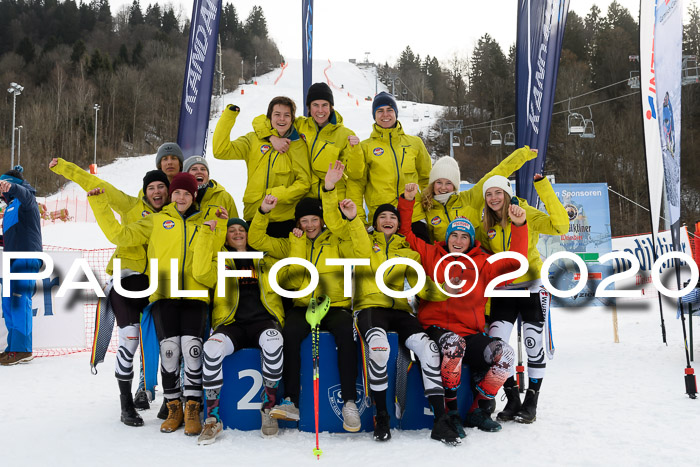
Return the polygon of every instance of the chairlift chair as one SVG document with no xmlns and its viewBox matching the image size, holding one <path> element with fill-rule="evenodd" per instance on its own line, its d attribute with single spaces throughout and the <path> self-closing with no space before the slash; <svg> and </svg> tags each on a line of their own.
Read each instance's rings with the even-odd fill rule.
<svg viewBox="0 0 700 467">
<path fill-rule="evenodd" d="M 498 146 L 502 145 L 502 136 L 500 132 L 495 130 L 492 130 L 490 134 L 490 142 L 491 146 Z"/>
<path fill-rule="evenodd" d="M 507 146 L 515 146 L 515 137 L 513 124 L 511 124 L 511 131 L 507 132 L 504 137 L 504 145 Z"/>
<path fill-rule="evenodd" d="M 466 133 L 463 138 L 463 144 L 465 147 L 469 147 L 473 146 L 473 139 L 471 130 L 466 130 Z"/>
<path fill-rule="evenodd" d="M 585 138 L 590 139 L 595 138 L 595 128 L 594 123 L 592 117 L 592 112 L 589 105 L 588 109 L 590 115 L 590 119 L 584 119 L 584 131 L 580 135 L 581 138 Z"/>
<path fill-rule="evenodd" d="M 453 135 L 452 140 L 452 146 L 455 147 L 459 147 L 460 145 L 460 139 L 457 135 Z"/>
<path fill-rule="evenodd" d="M 592 119 L 585 119 L 584 132 L 579 136 L 582 138 L 590 139 L 595 138 L 595 130 L 594 123 Z"/>
<path fill-rule="evenodd" d="M 631 71 L 630 72 L 630 76 L 627 82 L 628 86 L 631 88 L 635 89 L 639 89 L 640 87 L 640 78 L 639 71 L 635 70 Z"/>
<path fill-rule="evenodd" d="M 419 116 L 417 112 L 414 107 L 413 116 L 413 122 L 418 122 L 419 120 Z"/>
<path fill-rule="evenodd" d="M 570 107 L 570 98 L 569 100 L 568 107 L 569 114 L 567 118 L 568 135 L 580 135 L 584 133 L 585 125 L 585 118 L 579 113 L 575 112 L 571 112 Z"/>
<path fill-rule="evenodd" d="M 428 109 L 426 109 L 424 114 L 424 118 L 430 118 L 430 113 Z"/>
</svg>

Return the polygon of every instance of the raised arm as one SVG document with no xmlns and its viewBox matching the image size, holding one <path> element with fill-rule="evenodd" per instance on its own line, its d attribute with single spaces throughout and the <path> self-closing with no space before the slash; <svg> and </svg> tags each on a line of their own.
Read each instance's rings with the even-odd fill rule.
<svg viewBox="0 0 700 467">
<path fill-rule="evenodd" d="M 466 191 L 460 192 L 459 196 L 465 204 L 469 205 L 477 209 L 481 208 L 484 202 L 483 195 L 483 186 L 486 181 L 493 176 L 500 175 L 507 178 L 524 165 L 528 161 L 537 158 L 537 150 L 531 150 L 527 145 L 514 151 L 493 169 L 481 178 L 473 187 Z"/>
<path fill-rule="evenodd" d="M 511 223 L 511 237 L 509 251 L 517 253 L 523 256 L 526 262 L 528 255 L 528 234 L 527 211 L 521 207 L 516 205 L 510 205 L 508 213 Z M 481 272 L 486 283 L 490 282 L 493 278 L 517 270 L 520 266 L 520 262 L 513 259 L 501 259 L 493 263 L 486 262 Z"/>
<path fill-rule="evenodd" d="M 249 229 L 248 242 L 250 246 L 259 251 L 267 252 L 272 256 L 276 258 L 285 258 L 289 256 L 290 249 L 289 240 L 270 237 L 267 233 L 267 228 L 269 224 L 269 212 L 277 205 L 277 199 L 271 195 L 267 195 L 263 200 L 262 204 L 255 214 Z"/>
<path fill-rule="evenodd" d="M 251 135 L 243 135 L 232 142 L 230 138 L 230 133 L 241 110 L 236 105 L 229 105 L 223 112 L 215 128 L 212 147 L 214 157 L 218 159 L 239 160 L 246 160 L 251 148 Z"/>
<path fill-rule="evenodd" d="M 135 246 L 147 244 L 152 232 L 154 215 L 150 215 L 143 218 L 126 226 L 120 225 L 109 206 L 107 196 L 102 193 L 100 187 L 88 192 L 88 200 L 92 209 L 99 226 L 109 241 L 119 246 Z"/>
<path fill-rule="evenodd" d="M 565 208 L 557 197 L 549 180 L 545 177 L 535 175 L 535 179 L 534 186 L 540 198 L 544 204 L 548 214 L 532 207 L 527 206 L 527 216 L 530 229 L 543 234 L 552 235 L 561 235 L 566 234 L 569 230 L 569 218 Z"/>
<path fill-rule="evenodd" d="M 87 192 L 99 187 L 103 190 L 109 204 L 116 211 L 123 216 L 139 202 L 139 198 L 128 195 L 107 182 L 92 174 L 82 169 L 78 166 L 61 158 L 53 158 L 49 164 L 49 168 L 55 173 L 63 176 L 69 180 L 74 182 Z"/>
</svg>

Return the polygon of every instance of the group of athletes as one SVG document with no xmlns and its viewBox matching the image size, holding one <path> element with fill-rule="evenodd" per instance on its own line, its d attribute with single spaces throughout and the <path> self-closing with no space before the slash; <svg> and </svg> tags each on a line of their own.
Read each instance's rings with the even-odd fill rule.
<svg viewBox="0 0 700 467">
<path fill-rule="evenodd" d="M 242 348 L 256 347 L 261 349 L 264 387 L 261 411 L 261 434 L 266 437 L 278 435 L 278 420 L 299 420 L 301 343 L 312 329 L 305 317 L 310 303 L 323 315 L 319 326 L 333 334 L 338 351 L 344 429 L 353 432 L 361 429 L 356 390 L 358 345 L 364 345 L 369 356 L 366 373 L 375 409 L 373 439 L 383 441 L 391 439 L 387 402 L 389 346 L 387 332 L 397 332 L 400 344 L 411 350 L 419 360 L 425 392 L 435 416 L 431 438 L 456 446 L 465 435 L 464 426 L 491 432 L 501 430 L 500 420 L 533 423 L 545 368 L 543 337 L 547 307 L 542 306 L 540 272 L 542 261 L 536 247 L 539 234 L 560 235 L 568 231 L 568 217 L 546 177 L 535 175 L 534 186 L 548 213 L 544 213 L 516 197 L 507 177 L 538 154 L 526 147 L 517 149 L 467 191 L 460 191 L 460 166 L 448 156 L 433 163 L 421 139 L 404 133 L 392 94 L 378 93 L 371 104 L 374 123 L 370 137 L 362 142 L 335 111 L 332 90 L 323 82 L 310 85 L 305 103 L 309 117 L 296 117 L 295 101 L 283 96 L 272 98 L 266 113 L 253 119 L 253 131 L 232 141 L 230 134 L 241 109 L 229 104 L 218 121 L 213 138 L 213 154 L 216 159 L 244 160 L 248 169 L 242 216 L 227 191 L 212 178 L 206 159 L 195 155 L 186 159 L 176 143 L 164 143 L 156 154 L 156 169 L 145 173 L 142 192 L 132 197 L 63 159 L 52 159 L 49 168 L 84 187 L 100 228 L 117 248 L 106 270 L 112 276 L 115 258 L 120 260 L 120 287 L 109 286 L 108 299 L 117 321 L 119 342 L 115 371 L 120 391 L 122 423 L 132 426 L 144 425 L 136 407 L 143 408 L 143 391 L 132 397 L 133 361 L 138 350 L 142 311 L 149 306 L 159 343 L 161 381 L 164 397 L 161 432 L 173 432 L 184 424 L 185 435 L 198 436 L 199 444 L 212 444 L 223 430 L 219 409 L 223 358 Z M 393 258 L 409 258 L 421 264 L 429 278 L 413 303 L 383 293 L 375 277 L 382 264 Z M 271 285 L 270 271 L 278 260 L 291 257 L 306 259 L 318 270 L 318 284 L 310 294 L 291 300 L 277 295 Z M 492 298 L 488 317 L 485 287 L 493 279 L 521 266 L 514 258 L 488 262 L 489 255 L 510 250 L 527 257 L 528 271 L 504 287 L 530 291 L 525 298 Z M 522 321 L 528 359 L 528 389 L 522 402 L 515 378 L 514 352 L 507 342 L 518 316 Z M 274 279 L 286 290 L 303 290 L 312 282 L 310 271 L 297 263 L 280 268 Z M 417 271 L 407 264 L 396 264 L 383 271 L 383 283 L 395 292 L 417 283 Z M 457 396 L 463 362 L 470 366 L 474 401 L 463 420 L 458 413 Z M 342 258 L 369 258 L 369 265 L 353 266 L 353 297 L 344 294 L 344 268 L 326 260 Z M 219 252 L 248 253 L 225 259 L 225 269 L 248 272 L 218 282 Z M 494 398 L 503 386 L 507 404 L 493 420 Z M 152 287 L 147 298 L 130 298 L 115 290 L 143 291 Z M 158 270 L 149 270 L 148 259 L 158 258 Z M 452 261 L 439 261 L 450 253 Z M 283 380 L 284 395 L 277 391 Z"/>
</svg>

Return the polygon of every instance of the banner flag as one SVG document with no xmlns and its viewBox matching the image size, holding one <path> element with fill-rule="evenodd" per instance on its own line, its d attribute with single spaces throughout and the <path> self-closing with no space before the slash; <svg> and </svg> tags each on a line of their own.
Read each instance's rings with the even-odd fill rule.
<svg viewBox="0 0 700 467">
<path fill-rule="evenodd" d="M 563 37 L 569 4 L 569 0 L 519 0 L 516 53 L 516 143 L 519 148 L 526 145 L 539 151 L 537 158 L 526 163 L 517 173 L 517 194 L 532 206 L 537 206 L 537 195 L 533 185 L 533 176 L 537 173 L 543 173 L 556 85 L 556 81 Z"/>
<path fill-rule="evenodd" d="M 679 252 L 680 204 L 680 168 L 681 94 L 682 40 L 683 27 L 682 22 L 682 0 L 657 0 L 655 7 L 654 69 L 656 76 L 656 112 L 660 135 L 660 145 L 662 154 L 664 183 L 666 188 L 666 199 L 668 203 L 672 237 L 675 249 Z"/>
<path fill-rule="evenodd" d="M 194 0 L 186 65 L 181 102 L 177 143 L 181 148 L 185 158 L 195 155 L 205 157 L 208 134 L 212 91 L 216 60 L 217 44 L 221 7 L 221 0 Z"/>
<path fill-rule="evenodd" d="M 311 84 L 312 76 L 312 62 L 313 40 L 313 0 L 302 0 L 302 64 L 303 70 L 303 100 L 304 114 L 308 116 L 306 105 L 306 101 L 308 90 Z"/>
</svg>

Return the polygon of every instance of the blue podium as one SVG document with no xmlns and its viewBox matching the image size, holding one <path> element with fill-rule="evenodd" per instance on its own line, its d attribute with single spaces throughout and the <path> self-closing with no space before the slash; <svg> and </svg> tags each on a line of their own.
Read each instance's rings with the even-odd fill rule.
<svg viewBox="0 0 700 467">
<path fill-rule="evenodd" d="M 259 430 L 261 425 L 260 409 L 263 386 L 260 351 L 256 349 L 243 349 L 224 359 L 223 366 L 224 381 L 220 398 L 220 414 L 224 427 L 242 430 Z M 405 429 L 433 428 L 433 414 L 423 393 L 423 385 L 419 362 L 414 362 L 408 374 L 407 381 L 406 407 L 402 419 L 398 420 L 394 411 L 396 371 L 396 363 L 398 352 L 398 336 L 394 333 L 389 333 L 390 357 L 388 364 L 389 386 L 387 392 L 387 404 L 391 413 L 391 427 Z M 337 362 L 337 351 L 333 336 L 327 332 L 321 332 L 319 348 L 320 362 L 319 397 L 319 431 L 343 432 L 341 411 L 343 406 Z M 311 347 L 311 335 L 302 344 L 301 389 L 299 430 L 315 432 Z M 372 431 L 374 410 L 364 392 L 362 381 L 362 361 L 361 348 L 358 342 L 358 377 L 356 384 L 358 396 L 356 402 L 361 418 L 363 431 Z M 464 366 L 462 372 L 462 385 L 458 391 L 460 414 L 463 418 L 472 402 L 469 367 Z M 280 421 L 280 427 L 297 427 L 297 422 Z M 281 383 L 278 393 L 282 398 L 285 389 Z"/>
</svg>

